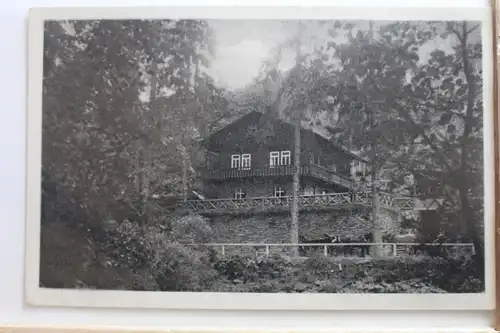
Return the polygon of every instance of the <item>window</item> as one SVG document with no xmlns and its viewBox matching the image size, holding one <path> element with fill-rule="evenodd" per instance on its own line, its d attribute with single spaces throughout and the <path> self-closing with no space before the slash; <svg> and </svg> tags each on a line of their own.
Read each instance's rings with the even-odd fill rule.
<svg viewBox="0 0 500 333">
<path fill-rule="evenodd" d="M 279 152 L 270 152 L 270 165 L 271 167 L 279 165 L 280 157 L 279 159 L 280 155 Z"/>
<path fill-rule="evenodd" d="M 314 195 L 314 188 L 311 186 L 307 185 L 306 187 L 305 185 L 304 191 L 304 195 Z"/>
<path fill-rule="evenodd" d="M 281 157 L 280 159 L 281 165 L 290 165 L 291 163 L 291 152 L 289 151 L 281 151 Z"/>
<path fill-rule="evenodd" d="M 242 154 L 241 157 L 241 167 L 245 169 L 249 169 L 251 166 L 251 154 Z"/>
<path fill-rule="evenodd" d="M 282 152 L 274 151 L 270 152 L 270 165 L 271 167 L 281 165 L 290 165 L 291 163 L 291 153 L 288 149 L 287 151 L 280 151 Z"/>
<path fill-rule="evenodd" d="M 241 164 L 241 159 L 240 155 L 232 155 L 231 158 L 231 168 L 240 168 Z"/>
<path fill-rule="evenodd" d="M 285 195 L 285 191 L 282 186 L 278 185 L 275 185 L 277 186 L 274 186 L 274 196 L 277 197 L 284 197 Z"/>
<path fill-rule="evenodd" d="M 241 188 L 237 188 L 235 191 L 235 199 L 242 199 L 246 197 L 246 194 Z"/>
<path fill-rule="evenodd" d="M 245 169 L 249 169 L 251 166 L 251 154 L 243 154 L 241 155 L 237 154 L 233 154 L 231 157 L 231 168 L 239 169 L 241 168 Z"/>
</svg>

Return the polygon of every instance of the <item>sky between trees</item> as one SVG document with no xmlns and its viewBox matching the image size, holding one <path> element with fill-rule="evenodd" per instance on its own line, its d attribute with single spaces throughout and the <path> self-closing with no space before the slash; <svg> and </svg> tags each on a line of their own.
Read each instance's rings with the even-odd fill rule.
<svg viewBox="0 0 500 333">
<path fill-rule="evenodd" d="M 240 89 L 251 83 L 258 74 L 263 62 L 268 58 L 275 47 L 291 37 L 296 32 L 287 26 L 291 21 L 263 20 L 259 22 L 255 20 L 211 20 L 207 21 L 214 31 L 217 42 L 216 44 L 215 57 L 212 61 L 209 71 L 219 85 L 232 89 Z M 326 41 L 326 30 L 333 25 L 333 20 L 320 27 L 317 21 L 307 21 L 307 35 L 305 39 L 309 39 L 311 45 L 319 45 Z M 420 62 L 426 62 L 431 51 L 438 49 L 450 52 L 456 41 L 452 38 L 445 39 L 438 37 L 422 47 L 420 54 Z M 294 64 L 294 58 L 293 51 L 288 50 L 283 56 L 280 66 L 283 70 L 290 69 Z M 358 29 L 368 30 L 368 21 L 351 21 Z M 470 38 L 479 40 L 481 35 L 478 29 Z M 391 22 L 379 21 L 374 24 L 375 31 L 378 26 Z M 344 36 L 340 34 L 335 40 L 339 42 L 345 40 Z"/>
</svg>

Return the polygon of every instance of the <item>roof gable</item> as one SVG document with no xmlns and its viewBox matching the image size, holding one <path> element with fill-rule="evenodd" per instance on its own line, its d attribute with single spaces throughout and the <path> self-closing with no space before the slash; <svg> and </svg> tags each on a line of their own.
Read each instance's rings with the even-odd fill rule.
<svg viewBox="0 0 500 333">
<path fill-rule="evenodd" d="M 222 140 L 233 133 L 238 133 L 241 131 L 246 130 L 249 126 L 256 125 L 258 126 L 257 130 L 263 127 L 269 127 L 266 125 L 274 125 L 274 127 L 278 126 L 287 131 L 293 131 L 293 125 L 283 120 L 273 116 L 256 111 L 251 111 L 223 128 L 212 134 L 202 141 L 202 145 L 207 147 L 219 140 Z M 360 157 L 339 145 L 336 144 L 330 140 L 311 130 L 301 127 L 301 135 L 304 137 L 314 137 L 317 141 L 329 146 L 353 158 L 367 163 L 368 161 Z"/>
</svg>

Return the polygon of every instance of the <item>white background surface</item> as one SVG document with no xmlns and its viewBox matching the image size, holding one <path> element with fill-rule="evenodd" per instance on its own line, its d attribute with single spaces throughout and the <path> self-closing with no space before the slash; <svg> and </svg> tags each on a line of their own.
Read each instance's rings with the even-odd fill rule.
<svg viewBox="0 0 500 333">
<path fill-rule="evenodd" d="M 318 329 L 388 329 L 392 328 L 415 329 L 442 328 L 468 330 L 488 328 L 491 324 L 491 314 L 487 312 L 353 312 L 303 312 L 299 314 L 294 312 L 206 311 L 166 311 L 136 310 L 48 308 L 30 308 L 23 303 L 24 261 L 24 229 L 25 139 L 27 42 L 26 25 L 29 7 L 72 6 L 117 6 L 222 5 L 300 5 L 375 6 L 403 6 L 407 7 L 424 6 L 476 7 L 489 5 L 487 0 L 384 0 L 276 1 L 192 1 L 184 0 L 180 2 L 173 1 L 91 0 L 84 1 L 56 0 L 0 0 L 0 31 L 3 35 L 0 41 L 0 52 L 2 75 L 0 82 L 0 194 L 0 324 L 53 325 L 75 326 L 86 325 L 93 326 L 110 325 L 142 327 L 185 328 L 224 328 L 228 327 L 247 329 L 269 328 Z"/>
</svg>

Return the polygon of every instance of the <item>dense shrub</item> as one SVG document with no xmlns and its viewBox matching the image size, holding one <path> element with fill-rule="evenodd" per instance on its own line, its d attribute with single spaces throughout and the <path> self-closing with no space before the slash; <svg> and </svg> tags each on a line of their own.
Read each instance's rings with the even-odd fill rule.
<svg viewBox="0 0 500 333">
<path fill-rule="evenodd" d="M 249 256 L 239 256 L 235 255 L 227 258 L 222 258 L 214 265 L 223 279 L 216 282 L 212 287 L 212 291 L 253 292 L 311 292 L 334 293 L 412 293 L 477 292 L 482 290 L 482 285 L 471 268 L 468 260 L 463 259 L 429 258 L 425 257 L 387 258 L 354 261 L 349 259 L 327 258 L 320 255 L 301 261 L 292 262 L 284 257 L 257 258 Z"/>
<path fill-rule="evenodd" d="M 75 230 L 66 225 L 55 223 L 42 226 L 41 261 L 41 284 L 46 287 L 59 288 L 127 289 L 134 290 L 247 292 L 324 293 L 399 293 L 480 292 L 484 290 L 477 267 L 471 258 L 416 257 L 355 260 L 345 258 L 317 256 L 302 260 L 292 260 L 288 257 L 276 254 L 269 257 L 256 256 L 255 252 L 224 257 L 218 256 L 214 249 L 192 244 L 208 242 L 212 233 L 208 223 L 200 216 L 171 216 L 168 222 L 145 225 L 129 221 L 106 223 L 105 241 L 97 242 L 84 230 Z"/>
<path fill-rule="evenodd" d="M 247 255 L 242 256 L 238 255 L 234 255 L 226 258 L 222 258 L 216 262 L 215 267 L 219 273 L 225 278 L 229 280 L 240 280 L 245 283 L 259 280 L 260 279 L 275 279 L 280 277 L 285 271 L 291 267 L 291 263 L 283 257 L 277 255 L 268 257 L 258 257 Z"/>
<path fill-rule="evenodd" d="M 82 228 L 76 229 L 61 223 L 50 223 L 41 227 L 40 286 L 50 288 L 81 288 L 102 289 L 159 290 L 155 280 L 147 271 L 139 269 L 135 272 L 125 267 L 119 267 L 113 264 L 114 260 L 100 248 L 99 244 L 92 240 L 87 230 Z"/>
<path fill-rule="evenodd" d="M 420 279 L 414 279 L 403 281 L 391 282 L 391 283 L 384 281 L 376 281 L 370 277 L 354 281 L 345 285 L 339 292 L 344 293 L 445 293 L 445 291 L 433 285 L 420 281 Z"/>
<path fill-rule="evenodd" d="M 121 267 L 127 267 L 134 272 L 146 269 L 150 275 L 154 277 L 160 290 L 167 291 L 204 291 L 215 277 L 217 272 L 211 266 L 211 258 L 212 254 L 210 250 L 193 244 L 197 242 L 205 242 L 210 236 L 211 230 L 205 219 L 198 216 L 185 216 L 172 220 L 169 226 L 159 224 L 143 226 L 129 221 L 123 221 L 111 234 L 111 239 L 108 249 L 113 255 L 115 265 Z"/>
<path fill-rule="evenodd" d="M 216 272 L 211 266 L 208 260 L 207 253 L 194 248 L 184 246 L 178 243 L 165 243 L 162 248 L 157 251 L 152 264 L 151 270 L 154 275 L 161 291 L 205 291 L 217 276 Z"/>
</svg>

